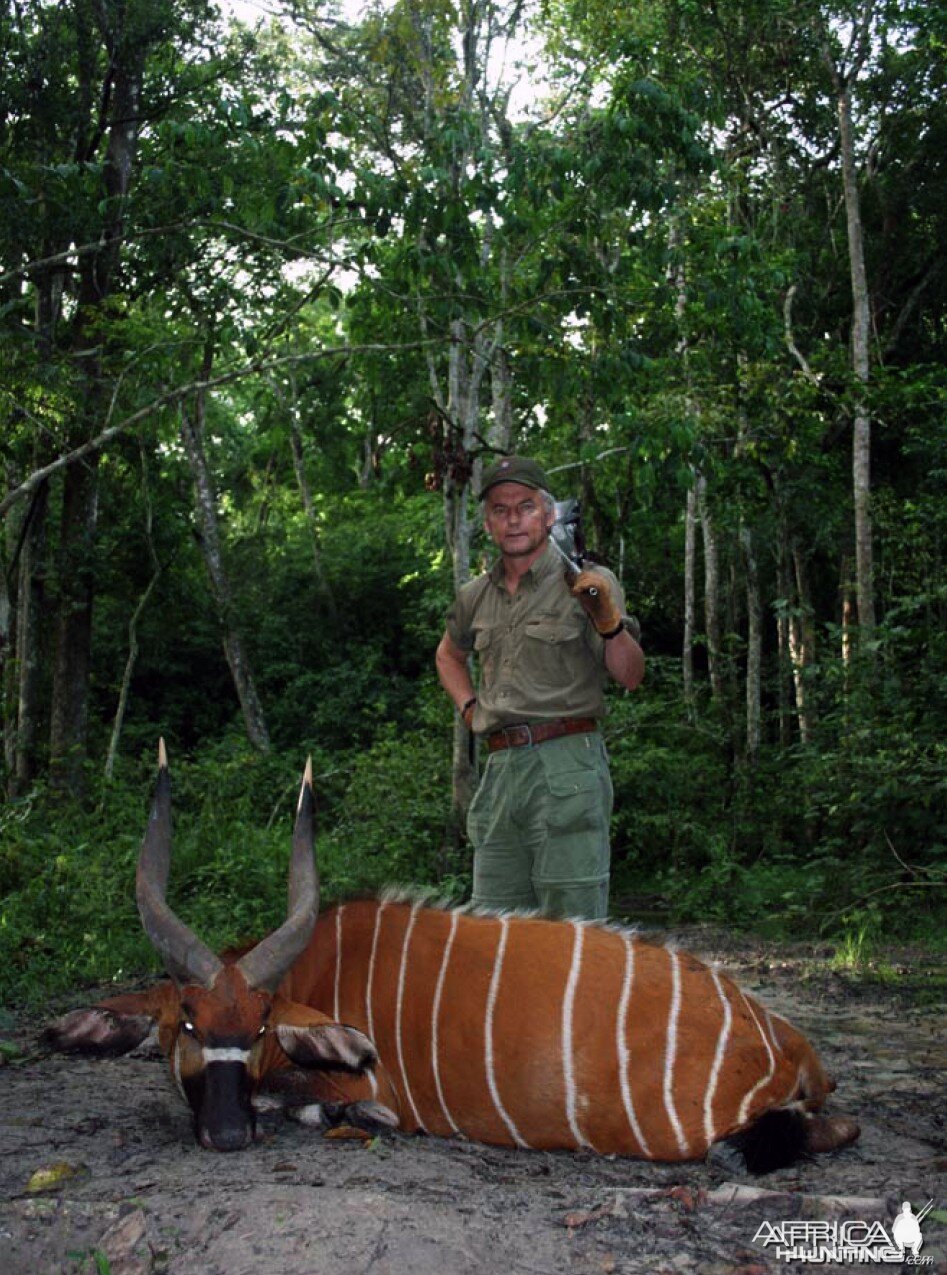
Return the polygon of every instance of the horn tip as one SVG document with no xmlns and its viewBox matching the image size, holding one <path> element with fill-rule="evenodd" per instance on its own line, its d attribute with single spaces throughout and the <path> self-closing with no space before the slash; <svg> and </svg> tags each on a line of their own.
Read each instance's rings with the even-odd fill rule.
<svg viewBox="0 0 947 1275">
<path fill-rule="evenodd" d="M 304 800 L 307 793 L 313 798 L 313 783 L 312 760 L 311 754 L 307 759 L 304 771 L 297 807 L 297 815 L 302 809 Z"/>
<path fill-rule="evenodd" d="M 164 737 L 159 737 L 158 750 L 158 763 L 159 769 L 168 769 L 168 760 Z"/>
</svg>

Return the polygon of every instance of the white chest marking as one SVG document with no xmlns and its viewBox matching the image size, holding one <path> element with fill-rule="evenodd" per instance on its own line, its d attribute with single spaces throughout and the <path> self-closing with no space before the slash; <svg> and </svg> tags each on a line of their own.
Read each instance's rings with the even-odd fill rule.
<svg viewBox="0 0 947 1275">
<path fill-rule="evenodd" d="M 234 1062 L 246 1064 L 250 1056 L 250 1051 L 237 1048 L 203 1048 L 202 1053 L 202 1058 L 205 1065 L 218 1062 Z"/>
</svg>

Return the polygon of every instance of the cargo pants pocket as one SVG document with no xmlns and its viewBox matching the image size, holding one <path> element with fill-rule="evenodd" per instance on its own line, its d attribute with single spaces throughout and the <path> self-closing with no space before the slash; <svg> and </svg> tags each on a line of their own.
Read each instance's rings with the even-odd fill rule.
<svg viewBox="0 0 947 1275">
<path fill-rule="evenodd" d="M 579 745 L 572 756 L 550 754 L 546 760 L 546 794 L 543 814 L 546 833 L 534 864 L 534 886 L 543 908 L 561 915 L 601 918 L 606 915 L 610 857 L 609 826 L 612 804 L 612 787 L 602 743 L 599 738 L 589 738 L 585 746 Z"/>
</svg>

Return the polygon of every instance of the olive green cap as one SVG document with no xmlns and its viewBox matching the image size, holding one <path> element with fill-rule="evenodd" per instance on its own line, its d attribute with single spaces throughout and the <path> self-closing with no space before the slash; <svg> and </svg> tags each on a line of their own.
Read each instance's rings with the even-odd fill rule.
<svg viewBox="0 0 947 1275">
<path fill-rule="evenodd" d="M 505 456 L 494 463 L 483 475 L 478 499 L 483 500 L 490 488 L 503 482 L 514 482 L 532 489 L 549 491 L 548 477 L 538 463 L 528 458 L 513 456 Z"/>
</svg>

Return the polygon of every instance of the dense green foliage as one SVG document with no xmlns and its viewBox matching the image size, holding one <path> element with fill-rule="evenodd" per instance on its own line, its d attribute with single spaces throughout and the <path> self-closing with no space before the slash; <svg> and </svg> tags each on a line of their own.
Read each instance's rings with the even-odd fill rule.
<svg viewBox="0 0 947 1275">
<path fill-rule="evenodd" d="M 3 9 L 0 102 L 0 463 L 0 663 L 6 803 L 0 813 L 0 992 L 36 1000 L 80 982 L 124 978 L 155 965 L 135 917 L 132 881 L 160 734 L 167 738 L 176 795 L 171 904 L 214 945 L 255 935 L 281 918 L 294 793 L 306 754 L 315 760 L 323 892 L 329 898 L 412 882 L 461 899 L 469 884 L 469 853 L 448 836 L 453 714 L 433 675 L 433 654 L 454 587 L 453 553 L 479 570 L 486 547 L 464 524 L 483 459 L 508 448 L 532 452 L 553 472 L 558 494 L 581 494 L 590 550 L 617 570 L 643 630 L 650 671 L 639 694 L 611 696 L 607 733 L 616 792 L 613 910 L 636 921 L 677 917 L 878 944 L 907 936 L 940 947 L 947 928 L 947 534 L 946 7 L 862 0 L 854 7 L 775 0 L 433 4 L 418 0 L 373 6 L 353 25 L 304 0 L 255 32 L 180 0 L 69 0 Z M 855 418 L 870 419 L 874 612 L 858 594 L 852 449 Z M 873 329 L 869 378 L 853 365 L 852 213 L 860 217 Z M 850 96 L 858 190 L 844 189 L 838 106 L 842 87 Z M 545 70 L 527 111 L 508 96 L 517 61 L 541 56 Z M 689 525 L 698 539 L 691 631 L 684 565 Z"/>
</svg>

